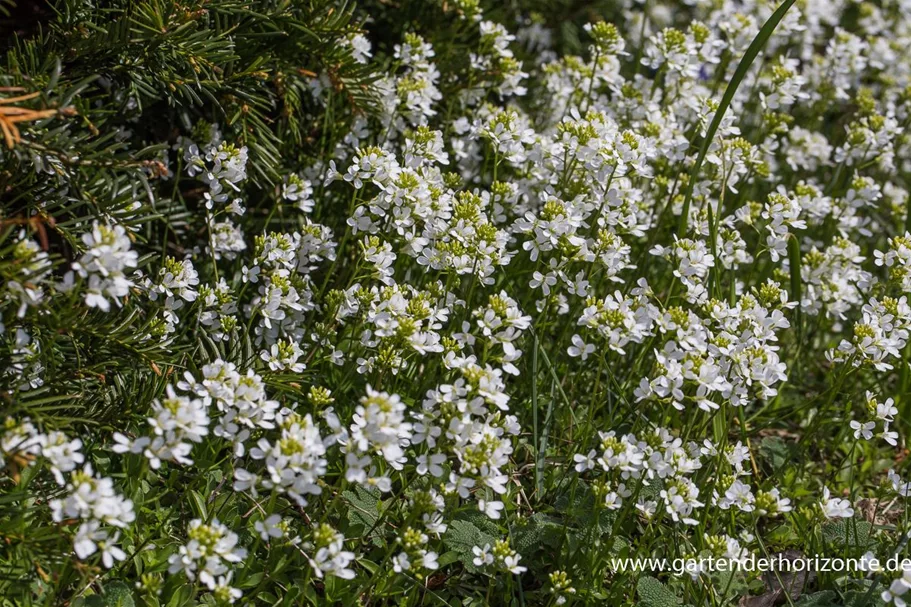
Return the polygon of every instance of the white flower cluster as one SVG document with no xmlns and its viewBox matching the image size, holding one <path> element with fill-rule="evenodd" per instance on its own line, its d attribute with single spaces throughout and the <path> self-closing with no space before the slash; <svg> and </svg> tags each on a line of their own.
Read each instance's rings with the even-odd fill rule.
<svg viewBox="0 0 911 607">
<path fill-rule="evenodd" d="M 76 470 L 71 473 L 69 482 L 65 486 L 65 497 L 53 500 L 49 503 L 54 521 L 61 522 L 65 519 L 76 519 L 82 521 L 74 538 L 74 550 L 78 558 L 85 559 L 100 550 L 105 567 L 109 568 L 113 566 L 114 562 L 124 560 L 127 555 L 118 547 L 119 533 L 118 528 L 125 528 L 135 520 L 135 515 L 132 502 L 117 493 L 112 479 L 95 474 L 90 463 L 86 464 L 82 470 Z M 102 524 L 114 527 L 113 532 Z"/>
<path fill-rule="evenodd" d="M 70 519 L 78 520 L 79 526 L 73 539 L 73 550 L 78 558 L 84 560 L 100 551 L 105 568 L 110 568 L 128 556 L 119 546 L 120 530 L 127 527 L 135 520 L 134 503 L 117 492 L 113 479 L 98 475 L 82 453 L 83 442 L 79 438 L 71 439 L 59 431 L 42 432 L 28 419 L 17 421 L 12 418 L 6 418 L 0 436 L 0 469 L 14 470 L 34 465 L 41 459 L 47 463 L 58 485 L 63 488 L 62 496 L 49 501 L 52 519 L 58 524 Z"/>
<path fill-rule="evenodd" d="M 239 216 L 245 213 L 240 185 L 247 178 L 246 167 L 248 159 L 248 151 L 246 147 L 237 147 L 225 141 L 218 141 L 218 133 L 214 133 L 210 141 L 200 150 L 196 144 L 191 142 L 187 143 L 184 158 L 187 174 L 191 177 L 198 176 L 208 187 L 208 191 L 203 194 L 207 221 L 210 229 L 209 246 L 215 258 L 233 259 L 246 248 L 242 230 L 228 218 L 216 221 L 224 212 Z"/>
<path fill-rule="evenodd" d="M 662 501 L 642 498 L 636 504 L 637 509 L 649 518 L 655 517 L 658 507 L 662 505 L 673 521 L 693 525 L 699 523 L 694 516 L 695 511 L 706 505 L 698 499 L 701 492 L 689 477 L 702 467 L 702 452 L 696 443 L 683 444 L 682 440 L 674 437 L 665 429 L 660 428 L 644 435 L 641 440 L 634 434 L 628 434 L 618 437 L 615 431 L 600 432 L 599 450 L 592 449 L 586 454 L 574 454 L 575 469 L 579 474 L 598 468 L 609 475 L 607 479 L 597 481 L 593 488 L 605 508 L 612 510 L 620 509 L 624 499 L 633 495 L 632 487 L 627 485 L 631 479 L 645 485 L 657 481 L 663 486 L 658 496 Z"/>
<path fill-rule="evenodd" d="M 683 410 L 685 400 L 691 400 L 701 409 L 709 411 L 720 407 L 714 399 L 720 398 L 736 406 L 743 406 L 755 399 L 769 399 L 777 394 L 776 385 L 787 379 L 786 366 L 778 357 L 777 332 L 791 326 L 782 311 L 794 306 L 789 304 L 787 294 L 777 283 L 771 281 L 764 284 L 752 294 L 743 295 L 734 306 L 716 299 L 706 303 L 702 309 L 703 317 L 691 309 L 671 308 L 659 315 L 654 306 L 641 305 L 646 311 L 639 314 L 648 319 L 645 324 L 649 329 L 652 323 L 664 337 L 662 347 L 655 349 L 656 367 L 654 376 L 643 378 L 635 392 L 637 400 L 658 400 Z M 624 323 L 634 329 L 639 326 L 629 318 L 631 308 L 622 308 L 605 317 L 619 326 L 611 332 L 612 339 L 623 339 Z M 649 309 L 656 318 L 649 318 Z"/>
<path fill-rule="evenodd" d="M 207 524 L 198 518 L 190 522 L 187 530 L 188 542 L 180 547 L 170 558 L 169 572 L 173 574 L 183 571 L 190 580 L 199 580 L 219 598 L 227 598 L 233 603 L 236 598 L 240 598 L 242 592 L 230 586 L 232 575 L 231 568 L 233 564 L 241 562 L 247 554 L 246 550 L 238 545 L 238 536 L 216 519 Z"/>
<path fill-rule="evenodd" d="M 126 271 L 137 266 L 138 256 L 136 251 L 131 250 L 131 240 L 125 228 L 119 225 L 104 225 L 95 221 L 91 231 L 83 234 L 82 241 L 87 249 L 79 260 L 73 264 L 73 270 L 80 276 L 88 280 L 85 290 L 85 304 L 90 307 L 96 307 L 105 312 L 110 310 L 111 301 L 119 306 L 122 298 L 126 296 L 134 283 L 126 275 Z"/>
<path fill-rule="evenodd" d="M 214 435 L 233 444 L 235 456 L 240 457 L 246 452 L 245 442 L 250 436 L 254 429 L 274 429 L 280 402 L 268 398 L 262 377 L 250 369 L 245 373 L 238 372 L 236 364 L 219 360 L 204 366 L 201 371 L 201 381 L 197 381 L 193 374 L 186 372 L 183 381 L 178 383 L 178 388 L 201 398 L 202 404 L 187 398 L 188 407 L 196 411 L 209 408 L 213 402 L 220 415 L 213 430 Z M 202 417 L 195 413 L 198 426 L 202 425 Z"/>
<path fill-rule="evenodd" d="M 189 457 L 194 443 L 200 443 L 208 433 L 209 420 L 207 403 L 203 400 L 177 395 L 173 387 L 167 386 L 167 399 L 153 401 L 151 408 L 152 415 L 147 420 L 153 431 L 155 437 L 142 437 L 132 440 L 120 433 L 115 433 L 113 437 L 116 443 L 112 448 L 115 453 L 142 453 L 148 458 L 153 469 L 159 469 L 163 460 L 175 462 L 186 465 L 193 465 L 193 460 Z"/>
</svg>

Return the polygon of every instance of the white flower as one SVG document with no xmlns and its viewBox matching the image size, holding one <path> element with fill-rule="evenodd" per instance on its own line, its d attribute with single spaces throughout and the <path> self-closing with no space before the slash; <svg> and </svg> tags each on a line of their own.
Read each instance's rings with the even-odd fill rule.
<svg viewBox="0 0 911 607">
<path fill-rule="evenodd" d="M 88 281 L 85 297 L 86 306 L 98 308 L 106 312 L 110 310 L 109 298 L 119 306 L 121 298 L 127 295 L 134 283 L 126 277 L 125 271 L 136 266 L 138 261 L 138 254 L 131 250 L 131 241 L 125 229 L 119 225 L 104 225 L 95 221 L 91 232 L 83 234 L 82 240 L 87 250 L 73 266 L 73 270 Z"/>
<path fill-rule="evenodd" d="M 349 566 L 355 557 L 354 553 L 343 549 L 344 537 L 327 524 L 320 524 L 313 527 L 313 541 L 308 543 L 304 546 L 315 551 L 310 558 L 310 564 L 318 578 L 322 578 L 325 573 L 343 579 L 349 580 L 355 578 L 355 573 Z"/>
<path fill-rule="evenodd" d="M 503 560 L 503 565 L 506 570 L 513 574 L 518 575 L 528 570 L 526 567 L 518 565 L 521 555 L 516 554 L 505 556 Z"/>
<path fill-rule="evenodd" d="M 857 439 L 869 440 L 873 435 L 873 430 L 875 426 L 875 422 L 869 422 L 861 423 L 852 419 L 848 425 L 854 430 L 854 438 Z"/>
<path fill-rule="evenodd" d="M 84 455 L 80 451 L 82 444 L 81 439 L 70 439 L 60 431 L 52 431 L 40 437 L 40 451 L 42 456 L 47 459 L 58 485 L 65 485 L 64 473 L 70 472 L 85 461 Z"/>
<path fill-rule="evenodd" d="M 222 603 L 234 604 L 237 599 L 241 598 L 243 594 L 241 590 L 230 585 L 233 575 L 233 571 L 227 573 L 227 575 L 218 578 L 212 593 L 216 600 Z"/>
<path fill-rule="evenodd" d="M 434 570 L 439 568 L 438 557 L 437 553 L 428 551 L 423 555 L 422 560 L 422 564 L 423 568 L 430 570 Z"/>
<path fill-rule="evenodd" d="M 393 557 L 393 570 L 397 573 L 405 572 L 411 570 L 411 565 L 408 554 L 404 552 L 402 552 Z"/>
<path fill-rule="evenodd" d="M 95 475 L 91 464 L 86 464 L 82 470 L 76 470 L 72 472 L 63 498 L 51 500 L 50 505 L 53 519 L 59 523 L 65 518 L 76 518 L 101 522 L 117 527 L 125 528 L 136 519 L 132 502 L 116 493 L 112 479 Z"/>
<path fill-rule="evenodd" d="M 485 513 L 490 519 L 498 520 L 501 516 L 501 512 L 505 506 L 501 501 L 486 501 L 482 499 L 478 501 L 478 506 L 479 510 Z"/>
<path fill-rule="evenodd" d="M 119 538 L 119 532 L 115 530 L 113 534 L 99 527 L 99 523 L 93 520 L 84 523 L 80 526 L 74 539 L 74 551 L 79 559 L 83 560 L 95 553 L 99 548 L 102 552 L 102 564 L 109 569 L 118 561 L 123 561 L 127 555 L 116 544 Z"/>
<path fill-rule="evenodd" d="M 404 421 L 405 407 L 398 396 L 376 391 L 367 386 L 367 395 L 361 399 L 361 404 L 357 406 L 353 418 L 354 422 L 351 426 L 352 437 L 361 451 L 375 450 L 381 453 L 388 463 L 397 469 L 401 469 L 404 457 L 403 445 L 407 445 L 411 436 L 412 424 Z"/>
<path fill-rule="evenodd" d="M 416 457 L 416 461 L 417 465 L 416 470 L 421 476 L 425 475 L 429 472 L 433 477 L 442 477 L 444 470 L 440 464 L 446 462 L 447 458 L 445 454 L 439 453 L 423 454 Z"/>
<path fill-rule="evenodd" d="M 568 347 L 567 352 L 572 357 L 581 357 L 582 361 L 587 360 L 588 356 L 595 351 L 595 346 L 591 344 L 586 344 L 579 335 L 573 335 L 572 340 L 572 345 Z"/>
<path fill-rule="evenodd" d="M 483 567 L 492 564 L 494 561 L 494 556 L 490 553 L 491 547 L 488 543 L 484 547 L 475 546 L 471 549 L 474 555 L 473 564 L 477 567 Z"/>
<path fill-rule="evenodd" d="M 573 459 L 576 463 L 575 468 L 577 472 L 581 473 L 587 470 L 594 469 L 596 462 L 597 451 L 591 449 L 586 455 L 580 454 L 574 454 Z"/>
<path fill-rule="evenodd" d="M 854 511 L 849 500 L 835 497 L 831 497 L 829 489 L 824 487 L 823 497 L 820 504 L 825 517 L 830 519 L 841 518 L 850 518 L 854 515 Z"/>
<path fill-rule="evenodd" d="M 897 446 L 899 436 L 897 432 L 889 430 L 890 424 L 887 422 L 885 422 L 882 432 L 877 435 L 890 445 L 893 446 Z"/>
<path fill-rule="evenodd" d="M 911 496 L 911 482 L 904 482 L 901 478 L 894 470 L 890 469 L 888 472 L 887 477 L 892 486 L 893 490 L 901 496 L 903 497 L 907 497 Z"/>
<path fill-rule="evenodd" d="M 78 558 L 83 559 L 95 553 L 97 549 L 95 540 L 99 533 L 103 533 L 103 531 L 99 532 L 99 523 L 96 521 L 89 521 L 81 525 L 77 531 L 74 541 L 74 550 Z"/>
<path fill-rule="evenodd" d="M 754 509 L 755 498 L 751 490 L 750 486 L 744 483 L 740 479 L 735 479 L 725 492 L 724 498 L 718 501 L 719 506 L 723 509 L 727 509 L 733 506 L 744 512 L 752 512 Z"/>
<path fill-rule="evenodd" d="M 264 520 L 259 520 L 255 522 L 254 527 L 263 541 L 268 541 L 272 538 L 278 538 L 283 537 L 284 531 L 281 526 L 282 520 L 281 516 L 277 514 L 272 514 Z"/>
<path fill-rule="evenodd" d="M 241 562 L 246 556 L 247 551 L 237 545 L 239 537 L 216 519 L 207 525 L 201 519 L 193 519 L 188 526 L 189 541 L 180 547 L 177 552 L 169 557 L 169 573 L 173 574 L 183 571 L 191 581 L 197 579 L 212 591 L 218 584 L 215 577 L 225 575 L 232 564 Z"/>
</svg>

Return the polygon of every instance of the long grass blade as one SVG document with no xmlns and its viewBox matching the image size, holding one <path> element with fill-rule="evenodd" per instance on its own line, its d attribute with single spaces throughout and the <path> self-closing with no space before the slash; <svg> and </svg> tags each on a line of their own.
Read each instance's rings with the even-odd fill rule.
<svg viewBox="0 0 911 607">
<path fill-rule="evenodd" d="M 682 237 L 686 234 L 688 227 L 688 219 L 694 188 L 709 148 L 725 114 L 749 69 L 788 10 L 794 4 L 795 0 L 785 0 L 765 23 L 746 51 L 725 91 L 704 138 L 696 161 L 691 171 L 677 233 Z"/>
</svg>

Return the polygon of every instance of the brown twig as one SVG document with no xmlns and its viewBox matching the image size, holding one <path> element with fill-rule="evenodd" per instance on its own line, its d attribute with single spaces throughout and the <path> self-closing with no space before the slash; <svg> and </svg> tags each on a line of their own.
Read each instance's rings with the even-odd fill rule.
<svg viewBox="0 0 911 607">
<path fill-rule="evenodd" d="M 0 128 L 7 147 L 11 149 L 21 141 L 21 134 L 16 124 L 22 122 L 29 122 L 60 115 L 72 116 L 76 113 L 74 108 L 34 110 L 17 106 L 9 105 L 18 102 L 31 100 L 39 96 L 39 91 L 35 93 L 0 99 Z"/>
<path fill-rule="evenodd" d="M 49 242 L 45 224 L 53 229 L 57 223 L 54 218 L 42 212 L 37 215 L 26 218 L 18 217 L 0 219 L 0 229 L 4 228 L 10 225 L 27 225 L 37 233 L 43 251 L 49 250 Z"/>
</svg>

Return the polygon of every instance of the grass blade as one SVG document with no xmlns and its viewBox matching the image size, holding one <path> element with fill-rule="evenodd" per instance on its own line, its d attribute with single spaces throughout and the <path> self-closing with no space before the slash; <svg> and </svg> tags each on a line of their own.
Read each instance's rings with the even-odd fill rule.
<svg viewBox="0 0 911 607">
<path fill-rule="evenodd" d="M 790 290 L 789 299 L 797 302 L 796 315 L 797 322 L 798 340 L 799 342 L 802 332 L 802 313 L 801 309 L 802 293 L 801 266 L 801 255 L 799 243 L 797 237 L 791 234 L 788 240 L 788 252 L 790 271 Z"/>
</svg>

